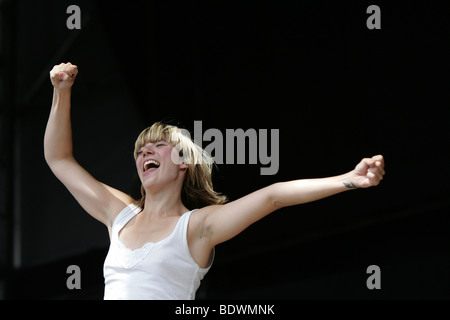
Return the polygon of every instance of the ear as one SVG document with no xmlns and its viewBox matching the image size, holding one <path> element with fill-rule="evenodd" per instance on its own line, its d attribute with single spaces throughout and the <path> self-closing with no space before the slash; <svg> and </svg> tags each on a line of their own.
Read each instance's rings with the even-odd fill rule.
<svg viewBox="0 0 450 320">
<path fill-rule="evenodd" d="M 185 171 L 187 170 L 189 166 L 184 161 L 179 165 L 180 169 L 180 170 Z"/>
</svg>

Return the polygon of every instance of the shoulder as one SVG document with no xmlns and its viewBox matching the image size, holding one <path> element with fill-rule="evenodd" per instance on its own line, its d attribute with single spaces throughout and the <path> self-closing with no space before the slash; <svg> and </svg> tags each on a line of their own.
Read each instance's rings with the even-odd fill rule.
<svg viewBox="0 0 450 320">
<path fill-rule="evenodd" d="M 139 205 L 139 203 L 135 201 L 127 201 L 116 205 L 112 211 L 107 225 L 108 230 L 110 235 L 113 227 L 116 224 L 120 224 L 120 220 L 127 219 L 128 216 L 133 215 L 138 213 L 143 210 L 142 209 Z"/>
<path fill-rule="evenodd" d="M 190 220 L 195 222 L 199 223 L 203 221 L 212 215 L 220 208 L 224 206 L 225 205 L 210 205 L 208 206 L 197 209 L 193 210 L 192 211 Z"/>
</svg>

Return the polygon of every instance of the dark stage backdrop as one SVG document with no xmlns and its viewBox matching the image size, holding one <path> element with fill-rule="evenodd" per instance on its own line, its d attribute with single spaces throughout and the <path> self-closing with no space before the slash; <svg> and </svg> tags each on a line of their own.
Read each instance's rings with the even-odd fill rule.
<svg viewBox="0 0 450 320">
<path fill-rule="evenodd" d="M 226 138 L 227 129 L 257 130 L 256 138 L 261 141 L 260 129 L 278 133 L 279 152 L 271 157 L 279 166 L 272 175 L 261 175 L 261 157 L 252 165 L 247 154 L 244 164 L 219 163 L 213 177 L 216 189 L 234 199 L 275 182 L 342 174 L 352 169 L 363 157 L 384 154 L 387 174 L 379 187 L 352 191 L 313 203 L 278 210 L 216 249 L 216 259 L 197 296 L 203 299 L 307 299 L 450 298 L 449 208 L 448 123 L 449 25 L 446 11 L 436 1 L 254 1 L 193 2 L 189 1 L 19 1 L 4 1 L 4 14 L 13 14 L 15 24 L 9 29 L 15 40 L 5 49 L 15 58 L 8 62 L 14 95 L 2 114 L 2 131 L 13 134 L 2 139 L 2 149 L 11 153 L 9 166 L 2 166 L 5 188 L 14 191 L 3 195 L 4 232 L 2 286 L 5 298 L 41 297 L 102 299 L 102 266 L 109 241 L 106 227 L 88 216 L 50 171 L 43 158 L 43 137 L 51 103 L 52 89 L 48 74 L 54 64 L 70 61 L 80 69 L 72 94 L 72 117 L 75 158 L 97 179 L 138 198 L 140 188 L 132 155 L 136 136 L 146 127 L 159 120 L 178 124 L 194 133 L 194 121 L 201 121 L 201 132 L 214 128 Z M 66 267 L 73 264 L 82 267 L 82 290 L 66 289 Z M 81 8 L 81 30 L 66 28 L 67 6 L 74 4 Z M 381 10 L 381 29 L 368 30 L 366 8 L 375 3 Z M 369 290 L 366 284 L 370 264 L 381 268 L 382 290 Z M 276 152 L 275 146 L 268 143 L 268 151 Z"/>
</svg>

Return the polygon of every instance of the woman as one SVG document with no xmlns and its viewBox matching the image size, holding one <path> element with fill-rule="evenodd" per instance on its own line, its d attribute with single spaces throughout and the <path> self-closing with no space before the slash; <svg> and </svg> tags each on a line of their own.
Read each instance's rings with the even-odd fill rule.
<svg viewBox="0 0 450 320">
<path fill-rule="evenodd" d="M 189 139 L 176 127 L 157 123 L 143 131 L 137 139 L 134 152 L 138 174 L 142 184 L 142 199 L 138 202 L 128 195 L 98 181 L 82 168 L 73 157 L 70 112 L 71 89 L 78 71 L 75 65 L 62 63 L 51 70 L 50 76 L 54 89 L 53 101 L 44 139 L 45 158 L 52 171 L 88 213 L 108 227 L 111 244 L 104 266 L 105 286 L 105 299 L 193 299 L 202 279 L 212 265 L 215 246 L 234 237 L 253 223 L 280 208 L 313 201 L 356 188 L 365 188 L 378 185 L 384 176 L 384 158 L 380 155 L 363 159 L 351 172 L 329 178 L 297 180 L 273 184 L 227 204 L 226 198 L 213 190 L 211 179 L 212 158 Z"/>
</svg>

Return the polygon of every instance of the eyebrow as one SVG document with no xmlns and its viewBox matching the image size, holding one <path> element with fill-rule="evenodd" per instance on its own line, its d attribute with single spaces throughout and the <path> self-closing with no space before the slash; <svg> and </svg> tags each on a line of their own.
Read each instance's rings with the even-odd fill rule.
<svg viewBox="0 0 450 320">
<path fill-rule="evenodd" d="M 159 140 L 161 141 L 149 142 L 148 142 L 140 147 L 139 150 L 143 150 L 141 149 L 145 147 L 149 144 L 157 144 L 162 143 L 167 145 L 171 144 L 169 143 L 168 142 L 164 140 Z"/>
</svg>

